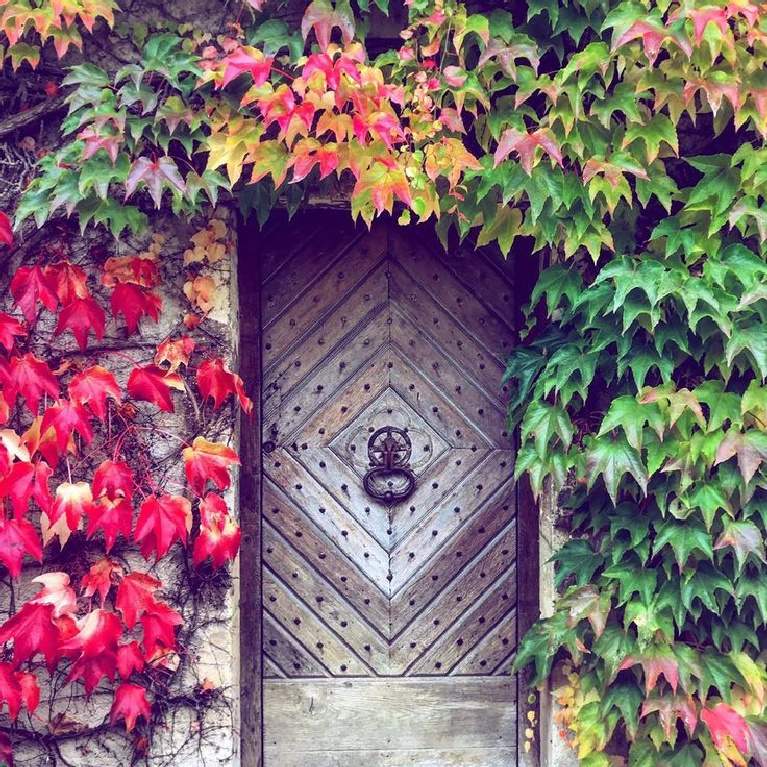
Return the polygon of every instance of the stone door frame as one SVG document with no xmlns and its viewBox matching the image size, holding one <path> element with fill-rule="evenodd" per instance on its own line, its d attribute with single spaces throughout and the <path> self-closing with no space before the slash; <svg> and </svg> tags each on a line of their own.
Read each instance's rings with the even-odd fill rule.
<svg viewBox="0 0 767 767">
<path fill-rule="evenodd" d="M 263 725 L 262 688 L 261 517 L 262 477 L 261 456 L 261 281 L 259 247 L 259 229 L 254 216 L 239 225 L 236 278 L 232 282 L 231 295 L 239 329 L 235 358 L 246 388 L 255 404 L 252 416 L 240 414 L 237 429 L 241 462 L 238 491 L 242 540 L 235 591 L 236 613 L 232 628 L 239 640 L 236 698 L 239 704 L 239 733 L 232 733 L 240 742 L 240 767 L 263 767 Z M 517 631 L 520 638 L 537 619 L 542 607 L 547 612 L 554 593 L 553 566 L 545 565 L 552 553 L 552 534 L 551 513 L 541 520 L 540 509 L 554 506 L 545 502 L 537 503 L 526 479 L 517 482 Z M 522 675 L 518 675 L 517 701 L 518 723 L 517 767 L 536 767 L 555 764 L 549 759 L 552 727 L 546 705 L 540 707 L 537 699 L 530 701 L 531 691 Z M 515 297 L 517 306 L 525 303 L 529 297 L 518 293 Z M 531 740 L 524 736 L 532 728 L 534 736 Z M 532 257 L 527 263 L 534 266 Z"/>
</svg>

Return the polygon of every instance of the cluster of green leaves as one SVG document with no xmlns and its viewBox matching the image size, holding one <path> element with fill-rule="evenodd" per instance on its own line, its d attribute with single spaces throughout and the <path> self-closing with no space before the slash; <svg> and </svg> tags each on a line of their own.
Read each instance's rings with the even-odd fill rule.
<svg viewBox="0 0 767 767">
<path fill-rule="evenodd" d="M 745 765 L 749 755 L 760 765 L 767 764 L 764 740 L 767 627 L 765 536 L 767 529 L 767 256 L 757 215 L 745 223 L 739 214 L 747 197 L 755 208 L 763 150 L 745 142 L 736 152 L 684 159 L 697 173 L 680 175 L 695 179 L 672 196 L 676 214 L 664 217 L 623 255 L 580 270 L 558 263 L 544 270 L 534 290 L 530 314 L 530 342 L 515 353 L 506 374 L 513 386 L 512 418 L 520 424 L 522 443 L 515 472 L 528 473 L 538 494 L 548 477 L 557 489 L 570 480 L 576 487 L 568 502 L 574 538 L 557 554 L 559 585 L 567 586 L 552 618 L 538 624 L 523 642 L 517 663 L 534 665 L 538 680 L 550 674 L 554 662 L 574 663 L 581 688 L 589 693 L 569 724 L 580 756 L 592 767 L 622 763 L 627 742 L 632 767 L 659 765 Z"/>
</svg>

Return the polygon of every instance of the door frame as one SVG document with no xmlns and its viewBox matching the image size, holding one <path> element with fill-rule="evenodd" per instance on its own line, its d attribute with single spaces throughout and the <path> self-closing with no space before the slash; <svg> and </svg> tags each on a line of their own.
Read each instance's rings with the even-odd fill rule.
<svg viewBox="0 0 767 767">
<path fill-rule="evenodd" d="M 241 464 L 236 492 L 242 533 L 238 574 L 235 584 L 235 624 L 233 629 L 238 635 L 239 666 L 236 670 L 239 708 L 240 767 L 263 767 L 263 751 L 262 573 L 261 509 L 262 505 L 261 396 L 262 375 L 261 330 L 262 326 L 260 232 L 255 216 L 251 215 L 247 220 L 239 219 L 238 233 L 237 266 L 232 278 L 231 297 L 236 307 L 237 327 L 234 356 L 247 391 L 252 392 L 254 407 L 250 417 L 239 412 L 236 427 Z M 540 550 L 548 550 L 547 541 L 541 539 L 539 507 L 527 478 L 523 477 L 516 483 L 517 523 L 517 635 L 519 640 L 539 617 L 541 604 Z M 540 700 L 532 692 L 525 674 L 517 676 L 517 767 L 540 767 L 540 735 L 550 728 L 541 725 Z M 515 307 L 520 306 L 529 299 L 529 279 L 515 282 Z M 535 265 L 535 259 L 526 261 L 526 266 Z M 531 729 L 533 738 L 524 737 Z"/>
</svg>

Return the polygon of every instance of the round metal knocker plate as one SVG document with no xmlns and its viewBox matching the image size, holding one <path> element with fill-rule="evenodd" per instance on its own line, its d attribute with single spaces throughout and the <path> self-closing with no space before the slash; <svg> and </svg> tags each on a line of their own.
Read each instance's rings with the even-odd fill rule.
<svg viewBox="0 0 767 767">
<path fill-rule="evenodd" d="M 367 448 L 370 467 L 363 480 L 364 490 L 374 499 L 390 505 L 407 499 L 415 489 L 415 477 L 408 463 L 412 453 L 412 445 L 406 430 L 390 426 L 385 426 L 375 431 L 368 440 Z"/>
</svg>

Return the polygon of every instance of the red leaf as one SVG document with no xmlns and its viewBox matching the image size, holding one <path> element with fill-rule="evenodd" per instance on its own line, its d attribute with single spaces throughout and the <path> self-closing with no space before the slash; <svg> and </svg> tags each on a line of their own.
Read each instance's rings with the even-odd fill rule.
<svg viewBox="0 0 767 767">
<path fill-rule="evenodd" d="M 180 614 L 163 602 L 156 602 L 152 609 L 144 612 L 140 619 L 143 631 L 143 644 L 146 659 L 152 659 L 165 650 L 176 648 L 176 627 L 183 625 L 183 620 Z"/>
<path fill-rule="evenodd" d="M 748 750 L 748 743 L 749 729 L 748 724 L 742 716 L 730 706 L 724 703 L 718 703 L 711 709 L 704 707 L 701 713 L 701 718 L 708 728 L 715 746 L 719 749 L 726 747 L 726 738 L 731 738 L 737 748 L 742 754 L 746 754 Z"/>
<path fill-rule="evenodd" d="M 12 358 L 9 366 L 0 376 L 3 380 L 4 386 L 4 397 L 12 408 L 16 402 L 17 394 L 21 394 L 32 413 L 36 414 L 39 408 L 39 404 L 44 392 L 57 400 L 59 393 L 59 384 L 47 363 L 28 353 L 20 357 Z"/>
<path fill-rule="evenodd" d="M 305 41 L 313 27 L 321 51 L 325 52 L 330 44 L 332 29 L 337 26 L 340 30 L 343 42 L 347 45 L 353 41 L 355 30 L 354 18 L 350 9 L 347 11 L 334 9 L 329 0 L 313 0 L 307 8 L 302 19 L 301 31 Z"/>
<path fill-rule="evenodd" d="M 4 346 L 7 352 L 11 352 L 15 344 L 15 337 L 20 336 L 25 336 L 27 332 L 23 325 L 16 319 L 6 313 L 0 312 L 0 344 Z"/>
<path fill-rule="evenodd" d="M 125 183 L 126 198 L 132 195 L 141 181 L 145 184 L 157 208 L 161 208 L 164 181 L 185 195 L 186 191 L 186 186 L 175 162 L 167 156 L 154 161 L 146 157 L 140 157 L 134 161 Z"/>
<path fill-rule="evenodd" d="M 249 46 L 244 48 L 239 47 L 220 60 L 224 67 L 222 79 L 215 86 L 221 88 L 225 87 L 243 73 L 250 73 L 256 87 L 262 86 L 267 80 L 271 71 L 271 66 L 274 60 L 273 56 L 265 57 L 262 52 L 255 48 Z"/>
<path fill-rule="evenodd" d="M 170 392 L 171 387 L 183 391 L 184 387 L 182 379 L 176 374 L 170 374 L 156 365 L 151 365 L 144 367 L 135 367 L 129 377 L 127 385 L 128 394 L 135 399 L 151 402 L 166 412 L 173 412 L 173 405 Z"/>
<path fill-rule="evenodd" d="M 513 151 L 519 154 L 520 162 L 527 174 L 531 175 L 532 169 L 536 163 L 535 152 L 539 146 L 562 167 L 563 161 L 561 151 L 550 129 L 542 128 L 531 134 L 526 134 L 509 127 L 501 136 L 498 147 L 494 156 L 494 166 L 498 165 Z"/>
<path fill-rule="evenodd" d="M 0 497 L 9 497 L 13 505 L 14 513 L 18 518 L 28 510 L 29 499 L 33 497 L 41 510 L 49 514 L 51 509 L 52 500 L 48 484 L 49 479 L 53 471 L 47 463 L 41 460 L 34 464 L 26 462 L 15 462 L 6 477 L 0 483 Z"/>
<path fill-rule="evenodd" d="M 52 284 L 55 288 L 59 300 L 63 307 L 78 299 L 86 299 L 91 297 L 87 284 L 87 276 L 85 271 L 80 267 L 72 264 L 65 259 L 45 266 L 44 271 L 45 275 L 50 278 Z"/>
<path fill-rule="evenodd" d="M 112 373 L 104 367 L 95 365 L 74 376 L 68 386 L 68 392 L 72 402 L 81 405 L 87 404 L 94 415 L 104 421 L 106 416 L 106 400 L 109 395 L 119 404 L 121 400 L 120 389 Z"/>
<path fill-rule="evenodd" d="M 50 428 L 55 431 L 59 450 L 62 454 L 66 451 L 68 443 L 74 432 L 78 432 L 84 441 L 89 445 L 93 439 L 93 430 L 89 422 L 90 416 L 83 406 L 67 400 L 60 400 L 58 404 L 48 407 L 44 412 L 41 425 L 41 433 L 45 434 Z"/>
<path fill-rule="evenodd" d="M 106 497 L 101 497 L 90 512 L 86 532 L 89 539 L 93 537 L 100 527 L 104 532 L 106 553 L 110 551 L 116 541 L 119 533 L 126 539 L 130 538 L 133 519 L 133 508 L 130 502 L 124 498 L 119 498 L 112 500 Z"/>
<path fill-rule="evenodd" d="M 40 692 L 36 677 L 32 674 L 13 670 L 12 664 L 0 663 L 0 709 L 3 703 L 7 703 L 11 721 L 14 722 L 17 718 L 22 705 L 25 705 L 30 713 L 36 709 L 40 698 Z M 12 753 L 9 742 L 0 741 L 0 759 L 6 759 L 8 764 L 12 765 Z M 7 754 L 11 754 L 11 762 L 7 761 Z"/>
<path fill-rule="evenodd" d="M 228 560 L 234 560 L 240 545 L 241 532 L 236 522 L 229 514 L 225 501 L 217 494 L 208 492 L 200 504 L 201 522 L 199 535 L 195 541 L 193 553 L 193 564 L 198 567 L 209 555 L 214 568 L 219 568 Z"/>
<path fill-rule="evenodd" d="M 180 540 L 185 546 L 192 515 L 190 501 L 180 496 L 165 495 L 160 497 L 150 496 L 141 505 L 134 534 L 134 540 L 141 543 L 141 552 L 146 560 L 154 550 L 157 559 L 163 557 L 174 542 Z"/>
<path fill-rule="evenodd" d="M 137 332 L 140 319 L 145 316 L 149 316 L 157 323 L 162 304 L 158 295 L 134 283 L 121 283 L 116 286 L 111 296 L 110 301 L 113 315 L 116 319 L 118 314 L 124 314 L 127 329 L 130 334 Z"/>
<path fill-rule="evenodd" d="M 168 373 L 175 373 L 181 365 L 188 365 L 189 359 L 195 348 L 195 343 L 193 339 L 187 336 L 176 339 L 167 339 L 158 345 L 154 361 L 155 365 L 159 366 L 167 362 L 169 366 Z"/>
<path fill-rule="evenodd" d="M 0 627 L 0 644 L 13 640 L 13 663 L 17 666 L 35 657 L 38 653 L 44 656 L 48 669 L 52 674 L 60 657 L 59 648 L 60 643 L 59 630 L 53 619 L 54 609 L 53 604 L 33 604 L 28 602 L 16 613 Z"/>
<path fill-rule="evenodd" d="M 219 358 L 205 360 L 196 371 L 196 379 L 201 392 L 206 399 L 209 397 L 213 399 L 213 411 L 217 410 L 228 396 L 232 394 L 239 398 L 240 404 L 245 412 L 251 412 L 253 405 L 252 401 L 245 395 L 244 384 L 239 376 L 226 370 L 224 361 Z"/>
<path fill-rule="evenodd" d="M 93 484 L 93 496 L 98 499 L 104 496 L 113 501 L 119 498 L 125 498 L 130 501 L 133 497 L 134 484 L 133 473 L 129 466 L 121 461 L 114 461 L 107 459 L 101 463 L 94 473 Z"/>
<path fill-rule="evenodd" d="M 126 645 L 121 645 L 118 650 L 117 657 L 117 671 L 121 678 L 125 680 L 129 679 L 133 672 L 141 673 L 145 665 L 145 661 L 138 642 L 135 640 Z"/>
<path fill-rule="evenodd" d="M 0 212 L 0 243 L 10 246 L 13 246 L 14 239 L 9 218 L 4 212 Z"/>
<path fill-rule="evenodd" d="M 55 286 L 49 276 L 48 277 L 38 265 L 31 267 L 22 267 L 17 270 L 10 284 L 10 289 L 12 297 L 28 321 L 31 322 L 35 319 L 38 300 L 46 307 L 53 312 L 57 308 L 58 302 Z"/>
<path fill-rule="evenodd" d="M 157 603 L 153 593 L 163 585 L 160 581 L 142 573 L 134 572 L 122 578 L 118 586 L 115 605 L 117 610 L 121 612 L 124 623 L 129 629 L 133 629 L 139 617 L 144 611 L 154 609 Z"/>
<path fill-rule="evenodd" d="M 102 283 L 108 287 L 114 287 L 117 283 L 132 282 L 145 287 L 154 287 L 160 284 L 161 280 L 155 255 L 147 253 L 140 256 L 123 256 L 111 257 L 105 262 Z"/>
<path fill-rule="evenodd" d="M 43 588 L 30 600 L 30 604 L 50 605 L 54 607 L 54 619 L 58 619 L 68 615 L 77 613 L 77 595 L 70 586 L 70 580 L 69 575 L 63 572 L 51 572 L 32 578 L 33 582 L 42 584 Z"/>
<path fill-rule="evenodd" d="M 59 335 L 66 329 L 70 329 L 77 340 L 81 351 L 85 351 L 87 347 L 87 337 L 91 330 L 98 341 L 104 338 L 106 316 L 102 307 L 94 300 L 90 298 L 84 299 L 77 298 L 63 308 L 59 315 L 59 320 L 53 335 Z"/>
<path fill-rule="evenodd" d="M 675 695 L 679 681 L 679 673 L 678 662 L 670 650 L 649 648 L 643 655 L 628 656 L 624 659 L 617 671 L 625 670 L 637 664 L 641 665 L 646 677 L 646 687 L 648 694 L 654 689 L 661 674 L 670 686 Z"/>
<path fill-rule="evenodd" d="M 222 443 L 215 443 L 198 436 L 194 440 L 191 447 L 185 448 L 182 453 L 185 463 L 185 472 L 191 489 L 197 496 L 202 496 L 208 480 L 212 481 L 219 489 L 227 489 L 231 483 L 227 468 L 233 464 L 238 465 L 240 462 L 236 452 Z"/>
<path fill-rule="evenodd" d="M 150 705 L 146 697 L 146 690 L 139 685 L 124 683 L 117 687 L 113 704 L 110 711 L 110 724 L 114 726 L 119 719 L 124 718 L 127 732 L 131 732 L 135 727 L 138 717 L 143 717 L 148 723 L 151 715 Z"/>
<path fill-rule="evenodd" d="M 113 682 L 116 669 L 118 640 L 123 632 L 120 621 L 116 614 L 99 608 L 86 615 L 80 623 L 78 633 L 61 645 L 61 650 L 75 659 L 70 670 L 68 681 L 83 678 L 87 697 L 104 676 Z"/>
<path fill-rule="evenodd" d="M 12 578 L 17 578 L 21 570 L 23 555 L 28 554 L 38 561 L 42 562 L 42 546 L 36 530 L 29 521 L 23 518 L 8 519 L 0 517 L 0 561 L 7 567 Z"/>
<path fill-rule="evenodd" d="M 62 481 L 56 489 L 56 499 L 49 517 L 51 527 L 55 525 L 62 516 L 66 516 L 66 523 L 70 530 L 77 530 L 83 515 L 91 515 L 94 509 L 91 489 L 87 482 L 81 482 L 74 484 Z"/>
<path fill-rule="evenodd" d="M 81 588 L 85 596 L 91 600 L 97 591 L 101 599 L 101 606 L 103 607 L 109 592 L 112 586 L 117 583 L 117 577 L 123 575 L 123 568 L 113 560 L 106 557 L 93 564 L 88 573 L 81 580 Z"/>
</svg>

